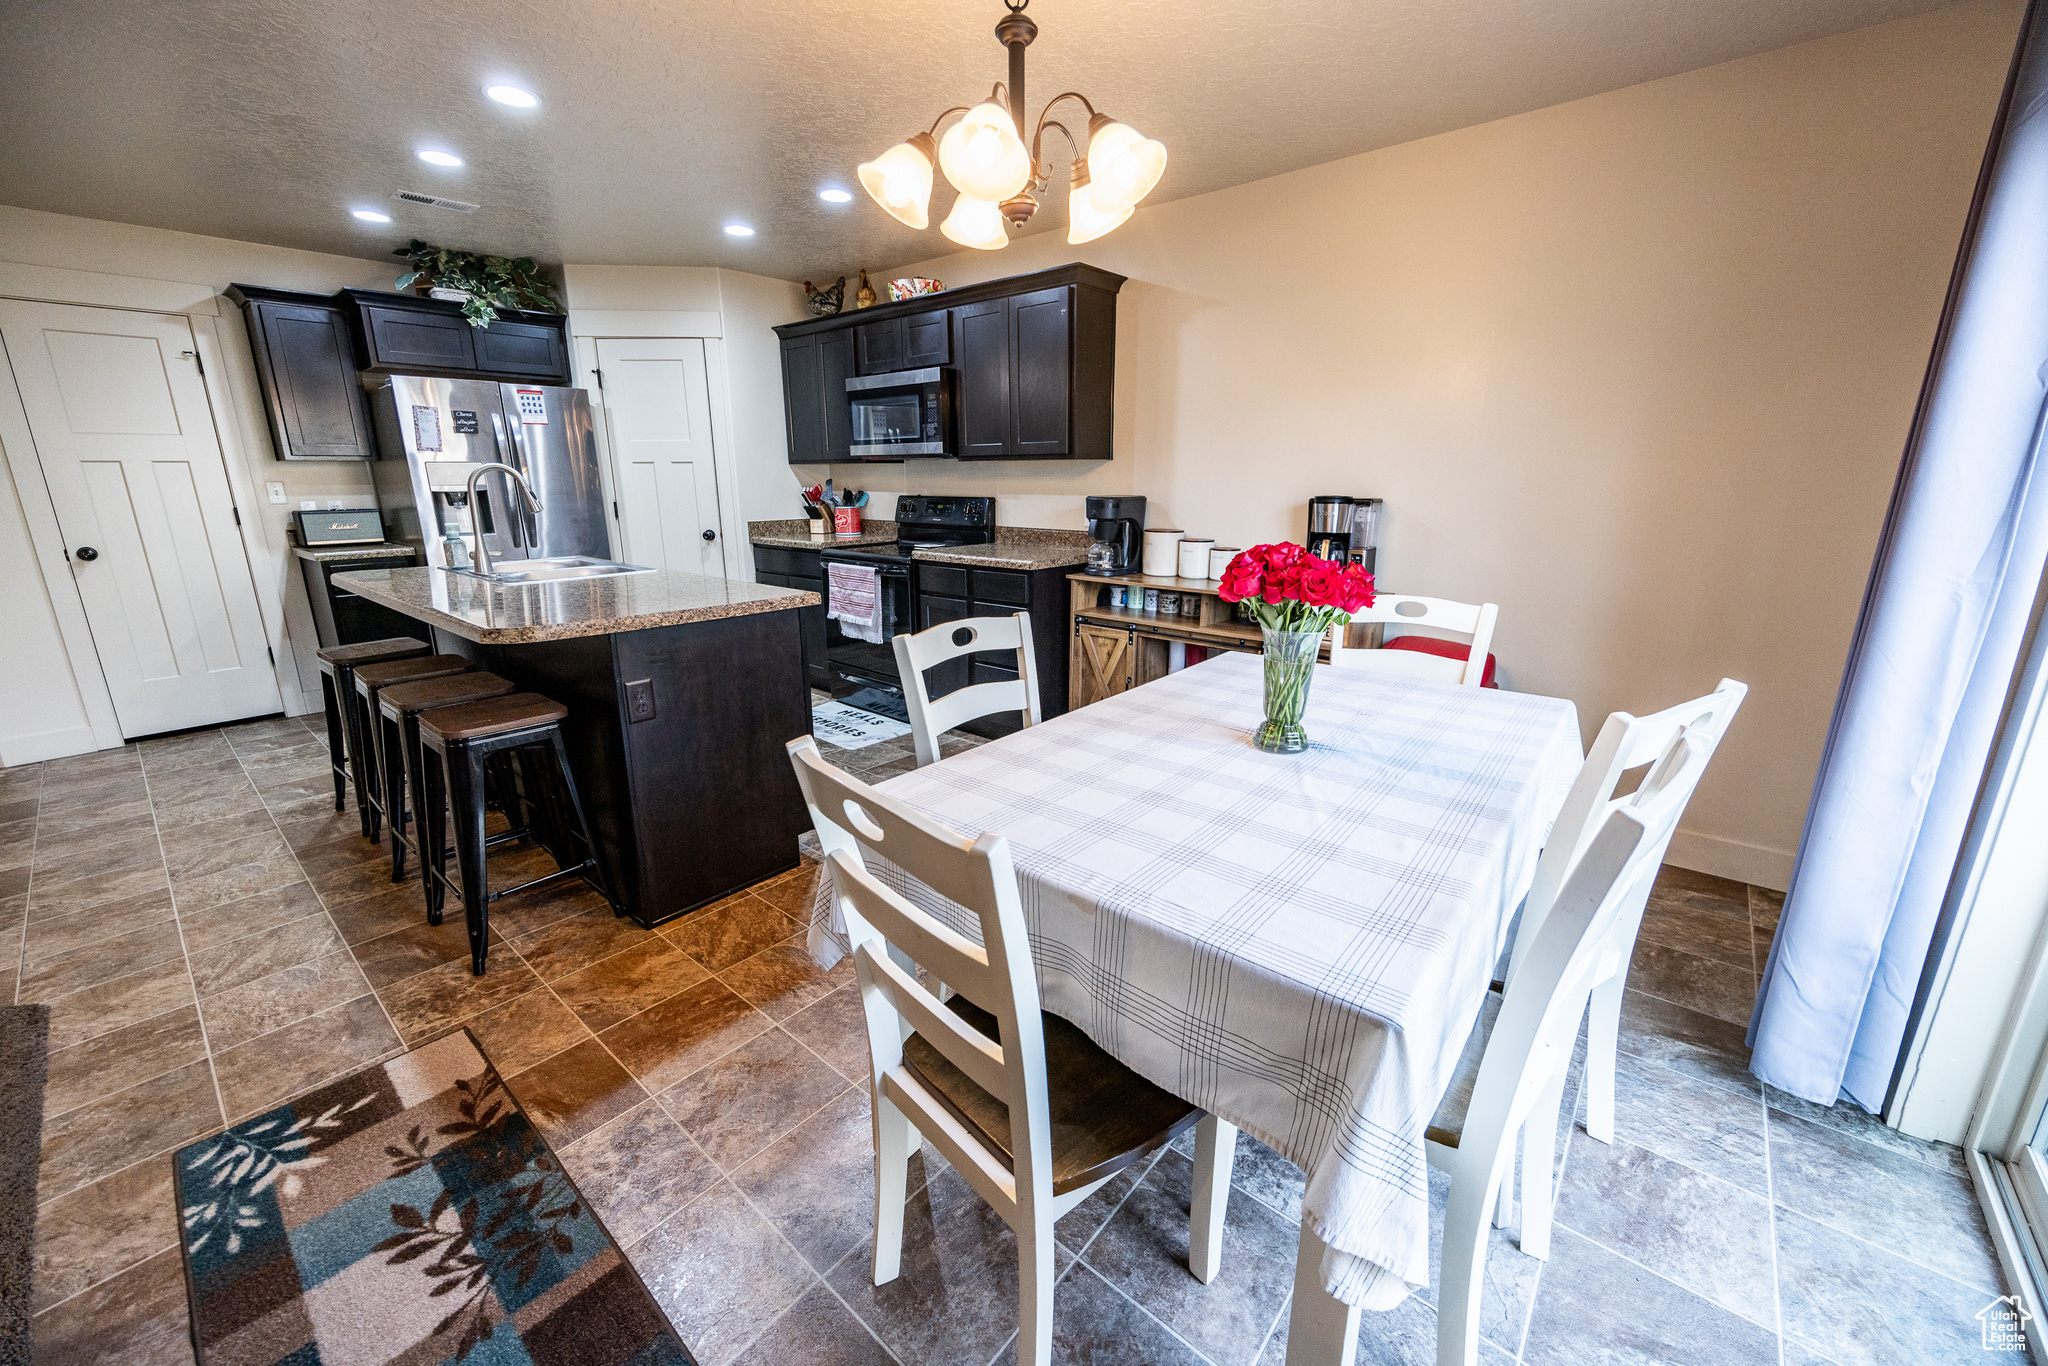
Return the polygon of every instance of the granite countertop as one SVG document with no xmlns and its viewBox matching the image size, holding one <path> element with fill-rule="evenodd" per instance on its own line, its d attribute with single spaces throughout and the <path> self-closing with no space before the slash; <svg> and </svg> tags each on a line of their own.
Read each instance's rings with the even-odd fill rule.
<svg viewBox="0 0 2048 1366">
<path fill-rule="evenodd" d="M 334 584 L 413 618 L 479 644 L 513 644 L 611 634 L 818 605 L 818 594 L 666 570 L 635 574 L 518 585 L 489 583 L 469 575 L 435 568 L 407 567 L 343 572 L 334 577 Z"/>
<path fill-rule="evenodd" d="M 1028 571 L 1086 564 L 1089 538 L 1085 532 L 1037 528 L 1004 527 L 997 526 L 995 543 L 919 550 L 912 555 L 915 560 L 948 564 L 1016 569 Z"/>
<path fill-rule="evenodd" d="M 293 546 L 293 553 L 300 559 L 318 562 L 387 557 L 396 558 L 412 558 L 416 552 L 409 546 L 384 543 L 369 543 L 354 545 L 334 545 L 317 547 Z"/>
<path fill-rule="evenodd" d="M 898 524 L 890 520 L 863 518 L 863 533 L 856 537 L 831 536 L 816 538 L 809 534 L 810 519 L 799 518 L 776 521 L 756 521 L 748 523 L 750 543 L 754 545 L 795 549 L 813 549 L 894 543 L 898 538 Z"/>
</svg>

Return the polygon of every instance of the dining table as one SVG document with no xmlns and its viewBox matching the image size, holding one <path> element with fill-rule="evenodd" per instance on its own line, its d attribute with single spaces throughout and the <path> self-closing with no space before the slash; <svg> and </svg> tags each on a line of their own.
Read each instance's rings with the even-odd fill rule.
<svg viewBox="0 0 2048 1366">
<path fill-rule="evenodd" d="M 1299 754 L 1268 753 L 1251 742 L 1263 714 L 1261 658 L 1232 652 L 877 784 L 878 789 L 968 837 L 999 831 L 1011 847 L 1043 1008 L 1065 1018 L 1138 1075 L 1247 1131 L 1306 1174 L 1287 1360 L 1297 1366 L 1349 1363 L 1360 1310 L 1388 1310 L 1428 1283 L 1430 1217 L 1424 1134 L 1472 1029 L 1543 844 L 1583 760 L 1576 707 L 1566 700 L 1354 668 L 1315 667 L 1304 721 L 1311 743 Z M 872 854 L 874 875 L 973 942 L 982 938 L 975 916 Z M 825 968 L 849 950 L 826 878 L 820 878 L 807 944 Z"/>
</svg>

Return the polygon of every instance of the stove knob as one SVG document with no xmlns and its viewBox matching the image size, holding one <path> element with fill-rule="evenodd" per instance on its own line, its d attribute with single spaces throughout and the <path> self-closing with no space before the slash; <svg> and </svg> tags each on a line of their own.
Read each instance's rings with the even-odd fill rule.
<svg viewBox="0 0 2048 1366">
<path fill-rule="evenodd" d="M 967 510 L 967 520 L 972 523 L 977 523 L 981 521 L 983 516 L 983 510 L 978 504 L 969 506 Z"/>
</svg>

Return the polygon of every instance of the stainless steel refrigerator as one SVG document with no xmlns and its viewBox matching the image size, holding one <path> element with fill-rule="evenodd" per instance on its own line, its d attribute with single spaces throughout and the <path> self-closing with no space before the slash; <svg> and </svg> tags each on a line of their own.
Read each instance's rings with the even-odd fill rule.
<svg viewBox="0 0 2048 1366">
<path fill-rule="evenodd" d="M 451 565 L 451 534 L 471 543 L 479 533 L 493 561 L 573 555 L 612 559 L 605 501 L 588 397 L 582 389 L 465 379 L 392 375 L 371 394 L 380 463 L 375 472 L 377 495 L 389 539 L 420 548 L 428 565 Z M 496 461 L 520 470 L 543 506 L 536 519 L 502 472 L 492 471 L 479 480 L 477 506 L 470 507 L 466 489 L 473 466 Z M 457 567 L 469 567 L 466 554 Z"/>
</svg>

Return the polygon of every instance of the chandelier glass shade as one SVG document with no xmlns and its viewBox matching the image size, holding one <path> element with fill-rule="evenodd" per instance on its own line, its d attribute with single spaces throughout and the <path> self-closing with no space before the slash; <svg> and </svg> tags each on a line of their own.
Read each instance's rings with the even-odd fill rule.
<svg viewBox="0 0 2048 1366">
<path fill-rule="evenodd" d="M 977 249 L 992 250 L 1006 246 L 1008 241 L 1004 217 L 998 203 L 962 193 L 952 211 L 941 225 L 941 231 L 945 236 L 961 245 Z"/>
<path fill-rule="evenodd" d="M 1009 13 L 996 25 L 996 36 L 1008 51 L 1010 77 L 978 105 L 948 109 L 928 128 L 858 167 L 859 182 L 883 209 L 915 230 L 927 228 L 935 167 L 961 194 L 940 227 L 945 237 L 964 246 L 991 251 L 1007 245 L 1010 229 L 1028 223 L 1038 207 L 1037 195 L 1050 184 L 1054 166 L 1040 157 L 1045 132 L 1058 131 L 1073 148 L 1069 206 L 1069 243 L 1092 241 L 1122 224 L 1162 177 L 1167 158 L 1165 145 L 1100 112 L 1080 92 L 1061 92 L 1043 108 L 1028 145 L 1021 135 L 1024 119 L 1025 51 L 1037 35 L 1037 25 L 1022 13 L 1030 0 L 1004 0 Z M 1053 108 L 1065 100 L 1077 101 L 1089 115 L 1085 148 L 1067 126 L 1049 118 Z M 939 138 L 938 127 L 954 114 L 963 116 Z"/>
<path fill-rule="evenodd" d="M 1071 175 L 1069 206 L 1070 225 L 1068 242 L 1077 245 L 1101 237 L 1130 218 L 1134 210 L 1130 205 L 1113 212 L 1107 212 L 1100 207 L 1095 197 L 1086 160 L 1081 158 L 1074 163 Z"/>
<path fill-rule="evenodd" d="M 1097 114 L 1092 120 L 1087 161 L 1095 202 L 1109 213 L 1135 206 L 1157 183 L 1162 176 L 1167 156 L 1166 148 L 1156 140 L 1147 139 L 1127 125 Z"/>
<path fill-rule="evenodd" d="M 940 167 L 949 181 L 964 195 L 995 204 L 1019 194 L 1032 179 L 1032 160 L 1017 132 L 1009 111 L 992 101 L 986 101 L 974 107 L 942 137 L 939 145 Z"/>
<path fill-rule="evenodd" d="M 889 213 L 912 228 L 922 230 L 928 226 L 928 207 L 933 185 L 933 166 L 935 145 L 929 134 L 919 134 L 910 140 L 896 145 L 871 162 L 861 164 L 857 169 L 858 180 L 871 196 Z"/>
</svg>

